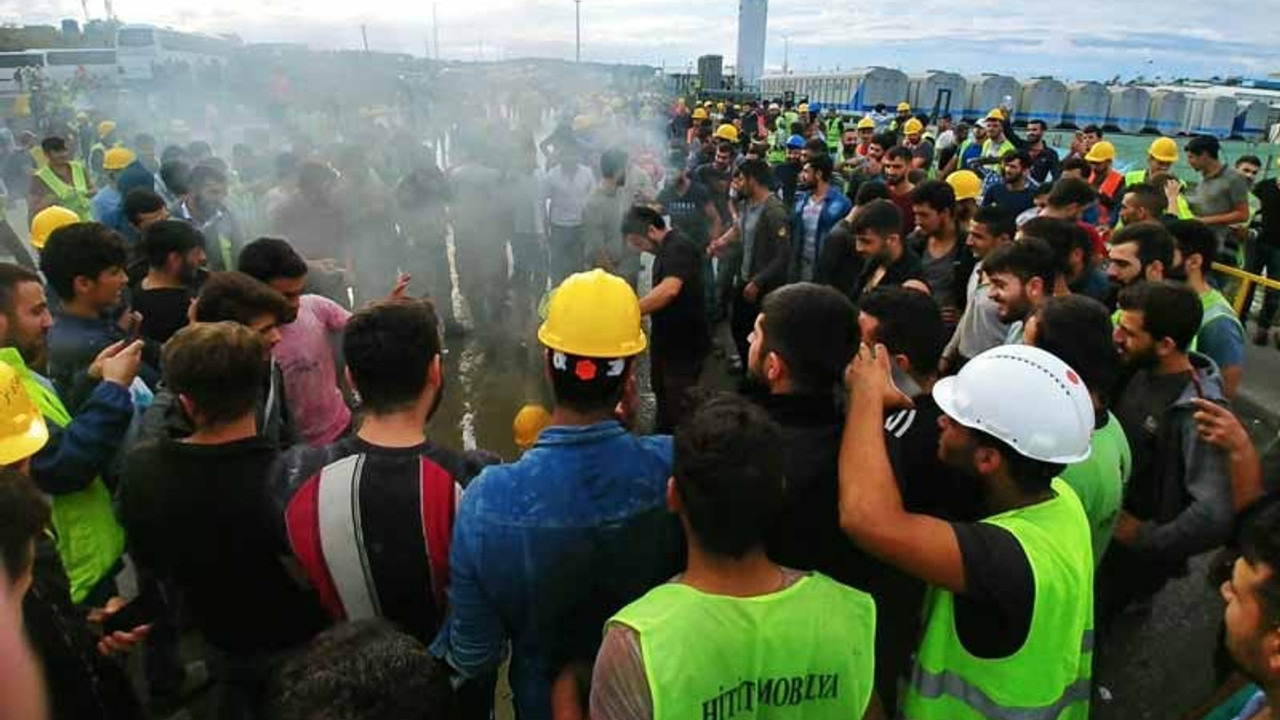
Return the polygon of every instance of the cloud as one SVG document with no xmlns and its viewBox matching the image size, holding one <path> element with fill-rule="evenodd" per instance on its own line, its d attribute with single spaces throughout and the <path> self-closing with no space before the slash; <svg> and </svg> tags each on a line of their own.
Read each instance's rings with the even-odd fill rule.
<svg viewBox="0 0 1280 720">
<path fill-rule="evenodd" d="M 1256 74 L 1280 70 L 1280 50 L 1271 42 L 1280 26 L 1277 0 L 1215 0 L 1210 3 L 1179 2 L 1156 5 L 1141 0 L 1076 0 L 1059 6 L 991 0 L 915 0 L 911 3 L 833 3 L 828 0 L 773 0 L 770 5 L 766 65 L 781 67 L 785 36 L 790 46 L 790 64 L 794 69 L 829 70 L 875 64 L 915 71 L 937 68 L 966 73 L 992 71 L 1027 76 L 1051 74 L 1068 79 L 1152 76 Z M 431 33 L 431 6 L 437 6 L 442 57 L 466 59 L 535 55 L 571 58 L 574 50 L 574 6 L 570 0 L 372 0 L 356 3 L 327 0 L 223 0 L 204 8 L 158 0 L 116 0 L 117 11 L 125 20 L 216 32 L 234 32 L 249 41 L 306 42 L 318 48 L 359 48 L 361 24 L 365 25 L 375 48 L 421 54 Z M 731 65 L 735 53 L 736 3 L 700 0 L 582 0 L 583 58 L 683 67 L 703 53 L 723 54 Z M 82 15 L 77 0 L 46 0 L 33 10 L 31 0 L 0 0 L 0 17 L 9 21 L 50 22 Z"/>
</svg>

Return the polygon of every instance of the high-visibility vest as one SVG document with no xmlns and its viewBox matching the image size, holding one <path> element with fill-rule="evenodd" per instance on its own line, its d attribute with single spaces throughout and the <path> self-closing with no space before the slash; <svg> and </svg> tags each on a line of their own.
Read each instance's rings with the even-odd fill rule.
<svg viewBox="0 0 1280 720">
<path fill-rule="evenodd" d="M 1225 319 L 1239 327 L 1243 335 L 1244 327 L 1230 303 L 1221 292 L 1215 289 L 1211 289 L 1200 296 L 1203 311 L 1201 324 L 1189 347 L 1190 352 L 1197 351 L 1200 333 L 1213 322 Z"/>
<path fill-rule="evenodd" d="M 64 180 L 55 174 L 47 164 L 36 172 L 35 176 L 41 179 L 55 196 L 57 200 L 57 204 L 74 212 L 79 216 L 81 221 L 91 221 L 90 200 L 84 166 L 80 162 L 72 161 L 70 165 L 72 173 L 72 184 L 68 185 Z"/>
<path fill-rule="evenodd" d="M 1093 562 L 1089 524 L 1078 497 L 1063 480 L 1056 479 L 1051 483 L 1057 497 L 1031 506 L 1016 509 L 982 520 L 1010 531 L 1025 552 L 1035 580 L 1034 609 L 1025 644 L 1007 658 L 985 659 L 972 656 L 961 643 L 956 624 L 954 593 L 932 586 L 925 598 L 925 629 L 905 700 L 903 716 L 917 720 L 1087 720 L 1089 712 L 1093 618 Z"/>
<path fill-rule="evenodd" d="M 1003 158 L 1004 154 L 1010 151 L 1016 150 L 1015 146 L 1007 138 L 1003 138 L 999 145 L 995 146 L 994 141 L 990 139 L 984 140 L 983 144 L 982 157 L 990 157 Z"/>
<path fill-rule="evenodd" d="M 84 601 L 92 589 L 112 571 L 124 551 L 125 535 L 115 515 L 110 494 L 100 477 L 96 477 L 83 490 L 51 496 L 52 525 L 56 535 L 56 545 L 71 585 L 71 599 L 77 603 Z M 16 348 L 0 348 L 0 360 L 16 370 L 26 391 L 35 403 L 46 421 L 62 428 L 70 424 L 72 418 L 48 380 L 28 369 Z"/>
<path fill-rule="evenodd" d="M 838 720 L 863 717 L 873 688 L 875 633 L 875 603 L 868 595 L 816 573 L 770 595 L 742 598 L 707 594 L 680 583 L 661 584 L 610 619 L 638 632 L 655 720 L 707 718 L 715 720 L 762 718 L 812 718 Z"/>
<path fill-rule="evenodd" d="M 1134 171 L 1130 171 L 1124 174 L 1124 179 L 1126 187 L 1131 187 L 1134 185 L 1146 183 L 1149 174 L 1147 170 L 1138 170 Z M 1193 219 L 1194 216 L 1184 195 L 1180 194 L 1177 200 L 1177 217 L 1180 219 Z M 1123 227 L 1123 223 L 1118 221 L 1116 229 L 1118 230 Z M 1179 182 L 1185 192 L 1185 182 L 1179 181 Z"/>
</svg>

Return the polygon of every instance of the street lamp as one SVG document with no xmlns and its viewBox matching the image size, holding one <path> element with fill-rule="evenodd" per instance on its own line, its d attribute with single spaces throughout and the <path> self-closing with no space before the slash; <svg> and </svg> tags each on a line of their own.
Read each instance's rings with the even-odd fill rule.
<svg viewBox="0 0 1280 720">
<path fill-rule="evenodd" d="M 581 62 L 581 4 L 582 0 L 574 0 L 575 4 L 575 58 L 576 62 Z"/>
</svg>

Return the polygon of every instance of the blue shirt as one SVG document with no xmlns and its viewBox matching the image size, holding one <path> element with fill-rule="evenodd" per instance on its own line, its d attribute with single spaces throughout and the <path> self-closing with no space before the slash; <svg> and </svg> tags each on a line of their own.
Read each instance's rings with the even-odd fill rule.
<svg viewBox="0 0 1280 720">
<path fill-rule="evenodd" d="M 677 519 L 666 510 L 666 487 L 671 471 L 673 450 L 670 436 L 635 437 L 613 420 L 582 427 L 552 426 L 543 431 L 536 445 L 514 463 L 487 467 L 466 490 L 458 512 L 450 554 L 449 614 L 431 650 L 448 661 L 464 678 L 482 678 L 500 665 L 509 639 L 512 647 L 510 678 L 518 718 L 525 720 L 550 720 L 550 682 L 563 666 L 574 659 L 591 663 L 598 648 L 605 619 L 676 573 L 683 565 L 683 541 Z"/>
</svg>

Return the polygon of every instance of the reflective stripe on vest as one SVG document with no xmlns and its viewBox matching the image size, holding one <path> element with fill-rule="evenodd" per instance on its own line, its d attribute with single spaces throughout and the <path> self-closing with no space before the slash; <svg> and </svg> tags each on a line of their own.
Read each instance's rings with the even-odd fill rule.
<svg viewBox="0 0 1280 720">
<path fill-rule="evenodd" d="M 1240 320 L 1235 313 L 1233 308 L 1220 291 L 1212 289 L 1200 296 L 1203 309 L 1202 321 L 1195 337 L 1189 347 L 1189 351 L 1197 351 L 1200 334 L 1210 323 L 1228 317 L 1237 327 L 1238 325 L 1243 335 L 1244 327 Z"/>
<path fill-rule="evenodd" d="M 82 221 L 90 221 L 90 205 L 88 195 L 88 187 L 83 166 L 77 162 L 72 162 L 70 166 L 72 174 L 72 185 L 68 185 L 63 179 L 56 175 L 47 164 L 35 173 L 55 196 L 59 205 L 77 213 Z"/>
<path fill-rule="evenodd" d="M 359 499 L 362 455 L 353 455 L 329 465 L 321 471 L 318 492 L 318 533 L 323 552 L 333 583 L 348 620 L 356 620 L 378 617 L 380 613 L 374 582 L 369 570 L 361 538 L 361 518 Z"/>
<path fill-rule="evenodd" d="M 1077 703 L 1090 701 L 1091 681 L 1087 678 L 1081 679 L 1069 686 L 1058 701 L 1047 706 L 1014 708 L 1002 706 L 993 700 L 980 689 L 966 681 L 957 674 L 949 672 L 934 674 L 916 668 L 917 675 L 912 678 L 912 685 L 922 698 L 930 701 L 949 696 L 958 699 L 980 714 L 984 720 L 1057 720 L 1067 708 Z"/>
</svg>

